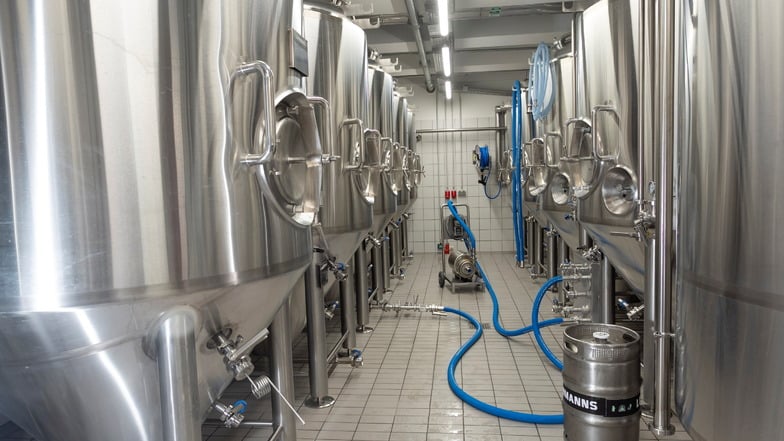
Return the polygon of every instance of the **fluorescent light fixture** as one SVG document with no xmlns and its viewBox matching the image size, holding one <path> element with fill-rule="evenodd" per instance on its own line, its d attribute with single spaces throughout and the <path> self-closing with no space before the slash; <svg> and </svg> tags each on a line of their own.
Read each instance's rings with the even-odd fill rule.
<svg viewBox="0 0 784 441">
<path fill-rule="evenodd" d="M 448 0 L 438 0 L 438 11 L 439 25 L 440 35 L 443 37 L 447 36 L 449 32 L 448 2 Z"/>
<path fill-rule="evenodd" d="M 448 77 L 452 76 L 451 75 L 451 61 L 450 50 L 448 46 L 443 46 L 441 51 L 444 76 Z"/>
<path fill-rule="evenodd" d="M 450 80 L 446 80 L 444 84 L 445 90 L 445 95 L 447 100 L 451 100 L 452 96 L 452 84 Z"/>
</svg>

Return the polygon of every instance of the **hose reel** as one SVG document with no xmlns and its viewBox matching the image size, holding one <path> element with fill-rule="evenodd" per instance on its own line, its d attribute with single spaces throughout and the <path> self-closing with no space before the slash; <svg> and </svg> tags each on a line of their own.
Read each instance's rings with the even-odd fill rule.
<svg viewBox="0 0 784 441">
<path fill-rule="evenodd" d="M 482 146 L 476 145 L 472 156 L 473 156 L 472 162 L 476 168 L 479 175 L 479 184 L 486 185 L 490 175 L 491 169 L 491 158 L 488 145 Z"/>
</svg>

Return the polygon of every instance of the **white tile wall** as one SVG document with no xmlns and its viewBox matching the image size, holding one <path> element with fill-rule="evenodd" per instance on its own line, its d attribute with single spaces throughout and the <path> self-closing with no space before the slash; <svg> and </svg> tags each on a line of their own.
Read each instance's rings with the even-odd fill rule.
<svg viewBox="0 0 784 441">
<path fill-rule="evenodd" d="M 419 189 L 419 196 L 413 207 L 409 226 L 411 246 L 414 252 L 425 252 L 436 251 L 440 236 L 439 213 L 445 189 L 465 190 L 467 197 L 459 197 L 456 202 L 468 204 L 471 211 L 471 227 L 475 234 L 480 252 L 514 251 L 514 243 L 511 216 L 510 188 L 505 186 L 498 198 L 492 201 L 485 197 L 483 188 L 478 182 L 478 174 L 471 160 L 475 145 L 488 145 L 492 155 L 495 151 L 495 132 L 470 132 L 461 134 L 423 134 L 416 148 L 421 155 L 426 174 Z M 475 127 L 495 126 L 494 106 L 509 103 L 505 97 L 455 93 L 452 100 L 445 102 L 443 95 L 429 94 L 423 89 L 416 88 L 414 96 L 407 99 L 415 108 L 416 128 Z M 494 195 L 497 188 L 495 180 L 488 183 L 488 193 Z"/>
</svg>

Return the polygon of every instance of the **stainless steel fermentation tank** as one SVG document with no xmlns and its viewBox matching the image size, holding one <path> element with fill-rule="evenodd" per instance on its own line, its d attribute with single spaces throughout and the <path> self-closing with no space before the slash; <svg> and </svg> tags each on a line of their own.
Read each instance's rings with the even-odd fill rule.
<svg viewBox="0 0 784 441">
<path fill-rule="evenodd" d="M 393 132 L 391 115 L 394 86 L 392 76 L 373 63 L 367 68 L 367 77 L 369 97 L 369 115 L 367 126 L 378 131 L 379 140 L 381 144 L 380 173 L 374 174 L 370 184 L 374 194 L 374 203 L 373 224 L 368 238 L 358 250 L 355 259 L 358 270 L 356 274 L 357 292 L 357 331 L 364 332 L 373 331 L 368 325 L 369 319 L 369 306 L 370 298 L 379 299 L 384 295 L 386 288 L 384 281 L 384 263 L 382 247 L 386 242 L 385 228 L 392 220 L 397 208 L 397 190 L 391 177 L 393 142 L 391 136 Z M 370 50 L 369 60 L 373 62 L 378 53 Z"/>
<path fill-rule="evenodd" d="M 551 111 L 543 121 L 541 133 L 539 135 L 544 152 L 539 158 L 544 161 L 539 165 L 546 166 L 550 173 L 541 175 L 548 180 L 536 183 L 536 187 L 545 187 L 541 193 L 542 211 L 547 220 L 555 229 L 560 237 L 572 251 L 580 246 L 580 229 L 574 214 L 576 207 L 571 188 L 571 183 L 566 164 L 562 164 L 561 160 L 568 157 L 565 127 L 568 120 L 574 116 L 574 87 L 573 56 L 570 49 L 558 54 L 551 60 L 552 77 L 555 84 L 556 96 Z"/>
<path fill-rule="evenodd" d="M 304 96 L 289 86 L 301 76 L 293 67 L 299 53 L 300 3 L 270 0 L 221 2 L 182 1 L 94 2 L 55 0 L 44 2 L 0 2 L 0 64 L 2 68 L 0 123 L 2 227 L 0 317 L 0 411 L 41 441 L 80 441 L 201 440 L 201 423 L 234 377 L 212 340 L 218 335 L 255 342 L 267 326 L 284 319 L 289 290 L 311 260 L 310 225 L 319 202 L 321 154 L 313 111 Z M 274 337 L 275 381 L 285 393 L 292 393 L 290 353 Z M 286 440 L 295 439 L 294 425 L 284 426 Z M 234 345 L 237 352 L 251 350 L 251 345 Z"/>
<path fill-rule="evenodd" d="M 784 13 L 784 3 L 772 0 L 700 0 L 684 4 L 676 30 L 685 53 L 679 55 L 678 77 L 685 79 L 688 93 L 676 96 L 676 120 L 680 142 L 680 182 L 676 200 L 678 225 L 676 269 L 676 379 L 675 406 L 686 429 L 696 441 L 727 441 L 745 439 L 781 440 L 784 432 L 784 381 L 781 373 L 784 362 L 784 274 L 782 270 L 784 233 L 779 223 L 784 217 L 784 196 L 781 179 L 784 174 L 784 125 L 780 124 L 784 109 L 784 90 L 781 86 L 784 73 L 784 29 L 780 24 Z"/>
<path fill-rule="evenodd" d="M 311 391 L 308 405 L 317 407 L 330 406 L 335 400 L 328 396 L 327 373 L 328 358 L 333 362 L 341 346 L 346 349 L 346 361 L 358 365 L 362 360 L 356 349 L 356 272 L 365 273 L 352 258 L 373 227 L 373 206 L 377 192 L 385 190 L 373 185 L 382 165 L 382 142 L 379 131 L 367 128 L 368 116 L 367 47 L 365 32 L 345 16 L 339 8 L 326 3 L 306 3 L 304 9 L 304 35 L 308 42 L 308 55 L 311 71 L 305 82 L 307 91 L 326 100 L 315 110 L 325 156 L 322 202 L 313 238 L 317 249 L 313 256 L 313 264 L 304 280 L 306 309 L 308 327 L 310 383 Z M 324 297 L 339 278 L 339 287 L 342 339 L 331 352 L 326 345 Z"/>
<path fill-rule="evenodd" d="M 652 160 L 641 161 L 638 140 L 639 85 L 640 61 L 638 56 L 640 11 L 639 2 L 631 0 L 602 0 L 582 12 L 582 23 L 575 38 L 576 49 L 580 55 L 576 59 L 578 99 L 577 119 L 569 122 L 569 137 L 574 143 L 571 147 L 572 165 L 582 169 L 578 179 L 573 179 L 571 185 L 576 196 L 580 199 L 577 205 L 577 219 L 618 272 L 633 289 L 639 292 L 645 291 L 645 241 L 635 226 L 640 189 L 640 176 L 651 176 L 643 167 L 651 168 Z M 584 145 L 589 138 L 591 149 L 587 153 Z M 652 155 L 652 149 L 645 150 Z"/>
<path fill-rule="evenodd" d="M 392 160 L 392 174 L 395 185 L 399 190 L 397 194 L 397 209 L 389 228 L 390 247 L 389 251 L 391 262 L 389 273 L 391 278 L 400 279 L 405 277 L 402 265 L 403 256 L 402 251 L 403 246 L 401 229 L 404 222 L 404 215 L 411 206 L 411 182 L 408 168 L 409 148 L 405 145 L 409 140 L 406 122 L 408 110 L 407 99 L 395 93 L 393 97 L 393 138 L 394 146 Z"/>
</svg>

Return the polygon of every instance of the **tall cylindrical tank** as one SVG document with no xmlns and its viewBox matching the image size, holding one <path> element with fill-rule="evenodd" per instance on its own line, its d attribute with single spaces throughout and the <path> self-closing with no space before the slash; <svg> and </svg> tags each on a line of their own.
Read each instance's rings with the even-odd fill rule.
<svg viewBox="0 0 784 441">
<path fill-rule="evenodd" d="M 564 419 L 564 440 L 573 441 L 635 441 L 639 439 L 640 404 L 639 399 L 641 382 L 640 373 L 640 339 L 637 333 L 621 326 L 598 324 L 577 324 L 564 329 L 563 399 Z"/>
<path fill-rule="evenodd" d="M 784 196 L 781 179 L 784 174 L 784 125 L 780 122 L 784 111 L 784 52 L 782 48 L 784 3 L 772 0 L 700 0 L 681 4 L 694 9 L 682 11 L 678 32 L 687 51 L 679 60 L 693 63 L 679 68 L 678 75 L 687 79 L 689 93 L 678 97 L 680 179 L 677 203 L 678 223 L 676 266 L 676 409 L 686 430 L 697 441 L 780 440 L 784 431 L 784 378 L 781 371 L 784 364 L 784 274 L 782 270 L 784 233 L 779 222 L 784 218 Z"/>
<path fill-rule="evenodd" d="M 398 189 L 397 198 L 397 210 L 394 218 L 396 219 L 406 211 L 409 206 L 410 200 L 410 184 L 408 174 L 408 148 L 405 144 L 408 140 L 405 127 L 405 115 L 408 107 L 406 98 L 402 98 L 397 93 L 393 93 L 393 102 L 392 121 L 394 130 L 392 138 L 395 145 L 392 158 L 393 182 Z"/>
<path fill-rule="evenodd" d="M 392 159 L 393 151 L 391 121 L 387 122 L 386 118 L 392 110 L 392 96 L 394 89 L 392 76 L 377 66 L 371 65 L 367 69 L 369 96 L 369 115 L 367 126 L 379 131 L 382 145 L 381 152 L 383 156 L 381 160 L 383 167 L 382 172 L 375 175 L 374 179 L 371 183 L 375 190 L 374 209 L 374 218 L 372 230 L 375 237 L 382 236 L 384 227 L 390 222 L 397 209 L 397 197 L 391 176 Z"/>
<path fill-rule="evenodd" d="M 340 261 L 347 262 L 359 245 L 363 237 L 372 228 L 373 214 L 373 195 L 368 191 L 369 173 L 366 137 L 366 122 L 369 118 L 367 79 L 367 48 L 365 32 L 345 16 L 339 8 L 323 3 L 306 3 L 304 9 L 304 35 L 308 42 L 308 54 L 311 70 L 306 82 L 307 93 L 325 98 L 331 107 L 331 116 L 321 109 L 316 109 L 324 152 L 337 158 L 324 166 L 324 180 L 319 220 L 326 237 L 326 245 L 331 253 Z"/>
<path fill-rule="evenodd" d="M 292 46 L 281 42 L 295 39 L 301 16 L 300 2 L 260 0 L 213 2 L 139 0 L 135 2 L 54 0 L 43 3 L 0 2 L 0 134 L 0 222 L 3 237 L 0 253 L 0 411 L 39 440 L 77 441 L 92 440 L 134 441 L 163 439 L 175 421 L 188 431 L 199 431 L 201 421 L 233 378 L 220 353 L 207 345 L 217 334 L 252 338 L 266 328 L 311 257 L 310 225 L 318 205 L 321 153 L 312 110 L 303 96 L 288 89 L 297 73 L 289 68 Z M 188 369 L 166 378 L 165 360 L 181 362 Z M 167 402 L 166 385 L 190 395 Z M 174 421 L 165 408 L 191 419 Z"/>
<path fill-rule="evenodd" d="M 545 153 L 544 157 L 547 167 L 552 171 L 546 188 L 542 195 L 542 209 L 548 221 L 553 224 L 560 235 L 570 248 L 576 249 L 580 246 L 579 227 L 573 216 L 567 216 L 573 209 L 571 189 L 569 178 L 566 167 L 561 164 L 561 158 L 568 156 L 565 130 L 568 120 L 574 116 L 573 58 L 570 45 L 556 53 L 550 64 L 556 94 L 551 111 L 544 120 L 542 137 L 545 147 Z"/>
<path fill-rule="evenodd" d="M 640 186 L 637 178 L 643 174 L 639 167 L 638 128 L 639 96 L 638 77 L 640 70 L 637 42 L 639 38 L 639 2 L 634 0 L 602 0 L 582 12 L 582 32 L 575 36 L 576 43 L 583 51 L 578 72 L 585 76 L 577 80 L 584 88 L 585 105 L 582 124 L 576 122 L 570 130 L 575 134 L 585 131 L 590 132 L 591 150 L 589 154 L 595 167 L 592 178 L 580 183 L 573 182 L 575 194 L 580 198 L 577 209 L 577 216 L 580 223 L 589 233 L 623 278 L 636 291 L 645 291 L 645 243 L 633 237 Z M 574 136 L 573 140 L 582 143 L 585 138 Z M 572 146 L 572 151 L 578 151 L 580 147 Z"/>
</svg>

